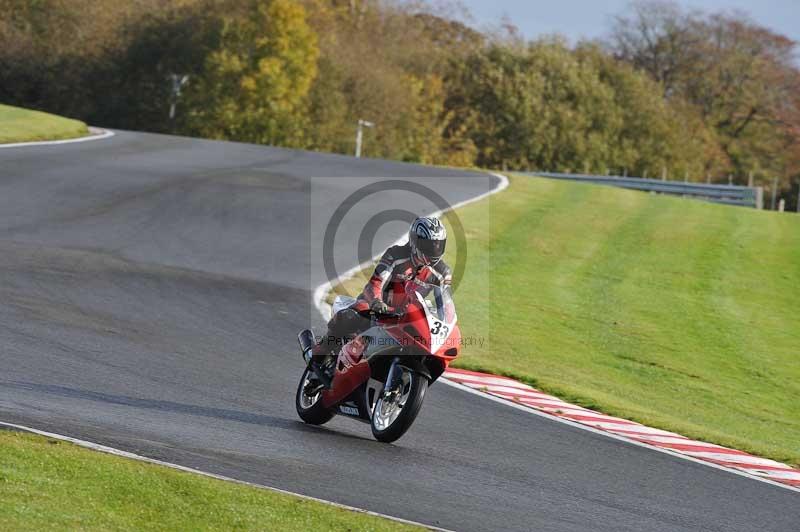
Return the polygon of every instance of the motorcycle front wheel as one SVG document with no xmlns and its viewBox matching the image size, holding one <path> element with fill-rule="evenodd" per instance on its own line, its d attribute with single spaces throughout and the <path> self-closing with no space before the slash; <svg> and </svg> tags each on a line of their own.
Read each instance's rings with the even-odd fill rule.
<svg viewBox="0 0 800 532">
<path fill-rule="evenodd" d="M 428 385 L 427 378 L 404 367 L 398 367 L 403 370 L 400 379 L 400 385 L 397 393 L 382 393 L 376 402 L 372 413 L 371 424 L 373 436 L 379 441 L 388 443 L 396 440 L 402 436 L 412 424 L 420 411 Z"/>
<path fill-rule="evenodd" d="M 321 425 L 327 422 L 334 416 L 334 412 L 324 407 L 322 403 L 321 391 L 318 391 L 314 394 L 310 396 L 306 392 L 310 380 L 313 376 L 313 372 L 307 368 L 304 372 L 299 384 L 296 395 L 296 409 L 299 416 L 305 423 L 316 425 Z"/>
</svg>

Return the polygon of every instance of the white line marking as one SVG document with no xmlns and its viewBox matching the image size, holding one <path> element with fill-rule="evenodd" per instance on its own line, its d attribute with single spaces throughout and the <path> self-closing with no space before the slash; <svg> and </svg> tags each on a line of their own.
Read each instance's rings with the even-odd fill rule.
<svg viewBox="0 0 800 532">
<path fill-rule="evenodd" d="M 581 414 L 594 412 L 590 410 L 564 402 L 549 400 L 537 399 L 521 397 L 516 400 L 522 403 L 537 407 L 562 411 L 572 411 Z M 494 394 L 503 397 L 509 398 L 502 394 Z M 515 399 L 513 396 L 511 399 Z"/>
<path fill-rule="evenodd" d="M 458 379 L 465 381 L 465 384 L 488 388 L 490 390 L 495 390 L 514 393 L 528 393 L 540 396 L 549 396 L 523 383 L 497 378 L 490 377 L 484 378 L 479 378 L 475 376 L 459 374 Z"/>
<path fill-rule="evenodd" d="M 55 145 L 75 143 L 83 142 L 106 139 L 115 135 L 113 131 L 101 129 L 99 128 L 89 127 L 90 132 L 87 136 L 69 139 L 45 141 L 38 141 L 24 142 L 0 144 L 0 149 L 5 148 L 31 147 L 36 146 Z"/>
<path fill-rule="evenodd" d="M 572 421 L 531 408 L 499 397 L 484 393 L 446 378 L 440 378 L 439 381 L 466 392 L 528 413 L 576 428 L 584 430 L 629 444 L 645 448 L 729 473 L 800 493 L 800 488 L 754 475 L 748 472 L 719 465 L 673 451 L 669 449 L 658 447 L 634 440 L 580 423 Z M 615 424 L 619 428 L 632 427 L 632 425 L 625 425 Z M 644 426 L 633 425 L 638 430 Z"/>
<path fill-rule="evenodd" d="M 665 448 L 682 455 L 688 455 L 706 460 L 726 461 L 730 463 L 716 465 L 750 472 L 762 477 L 769 476 L 791 480 L 800 480 L 800 472 L 779 462 L 746 454 L 738 450 L 687 438 L 681 435 L 662 431 L 662 435 L 657 435 L 657 429 L 653 429 L 631 422 L 589 410 L 578 413 L 590 419 L 572 420 L 568 411 L 580 408 L 567 403 L 567 407 L 559 408 L 549 404 L 542 404 L 543 400 L 520 396 L 516 391 L 512 393 L 498 393 L 500 388 L 508 390 L 508 386 L 481 386 L 482 382 L 498 380 L 491 375 L 475 375 L 454 370 L 444 372 L 443 377 L 452 379 L 456 382 L 487 394 L 493 395 L 546 412 L 559 411 L 558 417 L 600 428 L 614 431 L 615 427 L 622 426 L 629 430 L 633 428 L 637 432 L 651 431 L 650 434 L 631 434 L 617 429 L 620 437 L 650 444 L 656 447 Z M 691 450 L 666 447 L 670 444 L 687 445 L 696 448 Z M 775 467 L 781 467 L 780 471 L 770 469 Z M 724 451 L 735 451 L 728 454 Z"/>
<path fill-rule="evenodd" d="M 627 421 L 619 418 L 598 413 L 591 411 L 593 412 L 573 413 L 566 413 L 566 411 L 564 415 L 569 416 L 579 416 L 586 419 L 581 420 L 587 423 L 602 422 L 617 422 L 620 424 L 625 424 L 622 422 Z M 634 426 L 637 424 L 634 422 L 628 422 L 628 426 Z"/>
<path fill-rule="evenodd" d="M 746 467 L 747 465 L 758 466 L 763 466 L 784 467 L 787 471 L 792 469 L 785 464 L 771 460 L 749 455 L 722 453 L 716 452 L 712 449 L 707 451 L 681 451 L 695 457 L 741 464 L 741 467 Z M 800 480 L 800 471 L 794 471 L 794 472 Z"/>
<path fill-rule="evenodd" d="M 504 396 L 524 398 L 533 401 L 540 401 L 563 402 L 557 398 L 531 389 L 516 388 L 505 386 L 497 386 L 495 385 L 483 386 L 478 383 L 464 381 L 459 376 L 458 380 L 463 384 L 479 390 Z"/>
<path fill-rule="evenodd" d="M 624 423 L 620 422 L 605 422 L 601 421 L 599 422 L 595 421 L 591 423 L 597 428 L 613 431 L 616 430 L 632 430 L 641 431 L 645 429 L 650 429 L 654 431 L 658 431 L 660 429 L 652 429 L 643 425 L 633 423 L 633 422 Z M 655 432 L 654 434 L 661 433 L 659 432 Z"/>
<path fill-rule="evenodd" d="M 382 518 L 405 524 L 422 527 L 431 530 L 447 532 L 452 532 L 447 529 L 437 527 L 342 504 L 270 486 L 240 480 L 191 468 L 177 464 L 147 457 L 92 442 L 16 424 L 8 423 L 0 421 L 0 426 L 36 434 L 50 438 L 69 442 L 82 447 L 126 458 L 159 465 L 182 471 L 216 479 L 267 490 L 308 500 L 350 511 Z"/>
<path fill-rule="evenodd" d="M 762 474 L 777 478 L 788 480 L 800 480 L 800 473 L 794 471 L 782 470 L 759 470 Z M 758 470 L 758 468 L 753 468 L 754 470 Z"/>
<path fill-rule="evenodd" d="M 658 429 L 656 429 L 642 425 L 625 425 L 613 424 L 615 425 L 604 429 L 613 432 L 617 432 L 622 436 L 626 436 L 629 434 L 636 437 L 646 435 L 654 435 L 669 436 L 679 438 L 684 438 L 689 439 L 679 434 L 669 432 Z"/>
<path fill-rule="evenodd" d="M 629 438 L 640 439 L 660 443 L 686 445 L 695 445 L 700 446 L 705 445 L 701 442 L 695 441 L 682 436 L 649 435 L 641 434 L 643 435 L 628 435 Z M 706 444 L 711 448 L 718 448 L 710 444 Z"/>
</svg>

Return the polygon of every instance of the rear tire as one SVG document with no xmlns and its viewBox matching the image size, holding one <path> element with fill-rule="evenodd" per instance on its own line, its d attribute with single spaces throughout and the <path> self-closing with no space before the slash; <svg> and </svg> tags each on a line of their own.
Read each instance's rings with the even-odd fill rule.
<svg viewBox="0 0 800 532">
<path fill-rule="evenodd" d="M 296 395 L 296 409 L 299 416 L 305 423 L 316 425 L 321 425 L 329 421 L 335 415 L 333 411 L 326 408 L 322 405 L 321 391 L 313 397 L 309 397 L 303 392 L 310 378 L 314 374 L 308 367 L 304 372 L 299 383 Z"/>
<path fill-rule="evenodd" d="M 427 378 L 406 368 L 404 378 L 407 374 L 410 379 L 410 383 L 404 383 L 404 387 L 409 386 L 405 402 L 396 418 L 386 426 L 380 426 L 380 422 L 376 418 L 376 414 L 382 406 L 383 398 L 378 400 L 372 413 L 371 426 L 373 435 L 378 441 L 389 443 L 396 441 L 410 428 L 417 416 L 422 406 L 425 394 L 429 384 Z"/>
</svg>

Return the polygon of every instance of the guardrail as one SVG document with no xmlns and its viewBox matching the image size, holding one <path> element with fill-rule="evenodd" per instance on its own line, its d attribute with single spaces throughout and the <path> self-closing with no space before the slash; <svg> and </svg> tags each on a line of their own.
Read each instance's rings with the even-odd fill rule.
<svg viewBox="0 0 800 532">
<path fill-rule="evenodd" d="M 637 190 L 695 198 L 712 202 L 763 209 L 763 188 L 732 185 L 723 185 L 670 181 L 644 178 L 617 176 L 605 176 L 544 172 L 516 172 L 522 175 L 544 177 L 558 179 L 591 183 Z"/>
</svg>

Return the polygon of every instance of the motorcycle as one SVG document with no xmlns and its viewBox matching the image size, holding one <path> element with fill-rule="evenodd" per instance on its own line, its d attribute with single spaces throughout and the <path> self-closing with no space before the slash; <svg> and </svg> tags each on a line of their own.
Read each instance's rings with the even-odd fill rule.
<svg viewBox="0 0 800 532">
<path fill-rule="evenodd" d="M 304 422 L 320 426 L 339 414 L 370 424 L 373 436 L 380 442 L 394 442 L 406 432 L 418 415 L 427 389 L 460 353 L 461 337 L 450 287 L 442 287 L 411 279 L 405 283 L 404 297 L 394 312 L 380 314 L 369 312 L 370 326 L 344 344 L 336 355 L 332 377 L 311 362 L 311 349 L 315 343 L 314 333 L 309 328 L 297 335 L 306 365 L 296 393 L 296 407 L 298 415 Z M 353 305 L 356 299 L 348 296 L 337 296 L 333 305 L 334 313 Z"/>
</svg>

